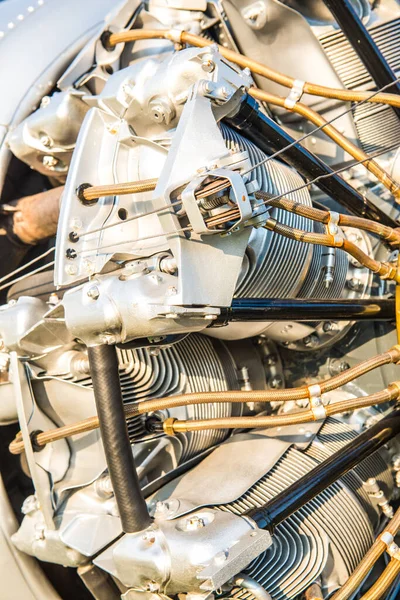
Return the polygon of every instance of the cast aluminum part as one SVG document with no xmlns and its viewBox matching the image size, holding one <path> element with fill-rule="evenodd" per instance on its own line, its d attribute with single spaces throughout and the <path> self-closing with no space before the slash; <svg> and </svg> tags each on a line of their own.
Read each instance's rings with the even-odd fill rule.
<svg viewBox="0 0 400 600">
<path fill-rule="evenodd" d="M 66 293 L 63 300 L 67 328 L 88 345 L 107 342 L 125 342 L 137 337 L 148 337 L 203 329 L 218 313 L 217 307 L 230 305 L 250 232 L 241 228 L 241 224 L 253 215 L 245 181 L 239 173 L 251 166 L 246 153 L 228 151 L 216 122 L 235 108 L 238 101 L 237 94 L 251 83 L 249 75 L 229 66 L 215 49 L 188 49 L 158 62 L 134 65 L 111 76 L 102 93 L 89 101 L 94 106 L 88 112 L 82 126 L 63 195 L 57 243 L 55 280 L 58 285 L 76 283 L 91 275 L 91 282 Z M 221 235 L 207 229 L 194 196 L 194 189 L 207 177 L 225 176 L 232 184 L 231 201 L 239 206 L 241 216 L 233 235 Z M 83 181 L 98 184 L 110 182 L 110 164 L 114 164 L 118 180 L 159 177 L 154 194 L 102 198 L 92 206 L 85 205 L 76 197 L 76 189 Z M 182 201 L 193 229 L 189 238 L 183 233 L 177 218 L 169 209 L 158 215 L 139 216 L 145 212 L 169 207 L 172 192 L 183 185 Z M 140 257 L 171 252 L 176 262 L 175 274 L 150 272 Z M 98 274 L 110 261 L 118 256 L 137 260 L 136 272 L 130 275 L 120 270 L 106 275 Z M 120 210 L 140 218 L 125 224 L 119 220 Z M 101 149 L 98 162 L 92 159 L 92 144 L 98 144 Z M 72 244 L 70 237 L 71 231 L 77 233 L 78 241 Z M 210 61 L 215 65 L 211 72 L 203 66 Z M 168 154 L 161 139 L 168 140 Z M 101 226 L 117 225 L 101 232 Z M 187 308 L 202 305 L 210 308 Z M 218 277 L 220 286 L 213 285 Z"/>
<path fill-rule="evenodd" d="M 89 107 L 82 100 L 82 93 L 74 90 L 67 92 L 57 92 L 51 96 L 46 96 L 42 99 L 40 108 L 27 118 L 15 129 L 11 133 L 8 138 L 9 145 L 13 154 L 42 174 L 64 180 L 67 174 L 72 154 L 83 119 Z"/>
<path fill-rule="evenodd" d="M 125 535 L 97 558 L 95 564 L 113 575 L 126 586 L 145 591 L 158 591 L 165 594 L 210 592 L 220 588 L 271 545 L 271 537 L 268 532 L 258 529 L 254 522 L 231 514 L 209 509 L 203 509 L 177 520 L 161 520 L 156 518 L 152 526 L 144 531 L 134 534 Z"/>
</svg>

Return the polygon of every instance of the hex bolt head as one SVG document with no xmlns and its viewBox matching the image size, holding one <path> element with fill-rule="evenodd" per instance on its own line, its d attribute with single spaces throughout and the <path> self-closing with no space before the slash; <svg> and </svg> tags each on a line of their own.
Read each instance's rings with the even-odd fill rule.
<svg viewBox="0 0 400 600">
<path fill-rule="evenodd" d="M 44 157 L 43 155 L 42 162 L 43 166 L 49 169 L 54 169 L 57 165 L 59 162 L 59 161 L 56 157 L 49 155 L 45 155 Z"/>
<path fill-rule="evenodd" d="M 99 298 L 100 294 L 100 292 L 97 286 L 93 286 L 89 288 L 87 292 L 87 296 L 93 300 L 97 300 Z"/>
</svg>

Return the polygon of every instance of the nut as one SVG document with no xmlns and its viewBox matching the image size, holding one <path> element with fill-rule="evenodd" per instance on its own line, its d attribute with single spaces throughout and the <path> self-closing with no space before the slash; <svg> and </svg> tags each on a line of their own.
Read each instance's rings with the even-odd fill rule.
<svg viewBox="0 0 400 600">
<path fill-rule="evenodd" d="M 164 123 L 168 125 L 174 118 L 176 113 L 174 107 L 168 98 L 164 97 L 153 99 L 149 104 L 150 115 L 153 121 L 160 123 Z"/>
<path fill-rule="evenodd" d="M 96 300 L 99 298 L 100 294 L 100 292 L 97 286 L 91 286 L 87 292 L 87 296 L 92 299 L 95 300 Z"/>
</svg>

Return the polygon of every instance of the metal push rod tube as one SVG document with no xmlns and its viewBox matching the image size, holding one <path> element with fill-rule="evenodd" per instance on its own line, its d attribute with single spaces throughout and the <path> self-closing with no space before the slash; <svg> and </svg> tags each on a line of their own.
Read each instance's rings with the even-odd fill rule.
<svg viewBox="0 0 400 600">
<path fill-rule="evenodd" d="M 293 143 L 294 139 L 272 119 L 261 112 L 255 100 L 248 96 L 241 105 L 237 113 L 226 120 L 229 125 L 238 130 L 246 137 L 252 141 L 263 151 L 268 154 L 285 149 L 288 145 Z M 365 217 L 394 228 L 400 226 L 397 222 L 380 209 L 372 202 L 362 195 L 337 174 L 334 174 L 315 183 L 322 191 L 342 205 L 352 214 L 361 217 Z M 299 144 L 295 144 L 281 154 L 281 158 L 307 179 L 311 179 L 333 173 L 332 169 L 316 156 Z"/>
<path fill-rule="evenodd" d="M 361 321 L 376 320 L 388 321 L 395 320 L 395 300 L 376 298 L 344 300 L 343 299 L 333 300 L 305 299 L 276 299 L 272 298 L 258 299 L 247 298 L 243 299 L 238 298 L 232 300 L 232 306 L 228 308 L 221 308 L 221 314 L 216 320 L 212 322 L 211 327 L 219 326 L 232 322 L 294 321 L 320 321 L 343 320 Z"/>
<path fill-rule="evenodd" d="M 354 9 L 350 0 L 324 0 L 325 4 L 330 11 L 353 48 L 363 63 L 369 73 L 379 88 L 393 82 L 393 86 L 389 90 L 390 92 L 400 94 L 400 85 L 396 76 L 366 27 Z M 393 108 L 400 119 L 400 108 Z"/>
<path fill-rule="evenodd" d="M 121 520 L 123 532 L 132 533 L 145 529 L 151 521 L 140 487 L 127 430 L 120 385 L 116 347 L 107 345 L 100 345 L 88 348 L 88 355 L 96 405 L 107 464 Z"/>
<path fill-rule="evenodd" d="M 328 487 L 334 483 L 349 471 L 400 433 L 400 408 L 398 408 L 369 429 L 360 435 L 320 464 L 285 490 L 277 495 L 268 503 L 262 507 L 253 509 L 244 514 L 253 519 L 261 529 L 268 529 L 272 532 L 276 526 L 287 518 Z"/>
</svg>

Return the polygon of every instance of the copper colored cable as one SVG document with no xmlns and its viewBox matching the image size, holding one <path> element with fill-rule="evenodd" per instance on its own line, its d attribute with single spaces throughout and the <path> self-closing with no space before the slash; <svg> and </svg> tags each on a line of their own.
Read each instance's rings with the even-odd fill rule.
<svg viewBox="0 0 400 600">
<path fill-rule="evenodd" d="M 83 198 L 87 201 L 92 201 L 104 196 L 113 195 L 123 195 L 143 193 L 155 190 L 157 183 L 157 178 L 133 182 L 127 182 L 104 185 L 95 185 L 84 188 L 81 192 Z M 219 178 L 209 183 L 195 193 L 197 199 L 201 199 L 224 189 L 229 185 L 230 185 L 229 180 Z"/>
<path fill-rule="evenodd" d="M 265 428 L 279 427 L 315 421 L 320 419 L 320 417 L 316 417 L 312 409 L 306 409 L 296 413 L 274 416 L 230 417 L 195 420 L 180 420 L 172 418 L 166 419 L 163 424 L 164 432 L 168 435 L 191 431 L 213 430 L 222 429 L 242 429 Z M 337 414 L 387 402 L 397 399 L 400 394 L 400 383 L 391 383 L 386 389 L 371 395 L 362 398 L 336 402 L 325 407 L 326 416 Z"/>
<path fill-rule="evenodd" d="M 113 195 L 122 195 L 142 193 L 155 190 L 158 179 L 149 179 L 140 181 L 106 185 L 90 186 L 82 190 L 82 195 L 85 201 L 92 201 L 104 196 Z"/>
<path fill-rule="evenodd" d="M 298 388 L 278 390 L 207 392 L 203 392 L 143 401 L 124 406 L 126 419 L 155 411 L 196 404 L 220 402 L 245 402 L 254 401 L 263 402 L 300 400 L 309 398 L 309 389 L 306 385 Z M 400 361 L 400 346 L 395 346 L 386 352 L 372 357 L 333 377 L 319 383 L 322 394 L 331 391 L 373 370 L 386 364 L 396 363 Z M 99 426 L 97 415 L 73 424 L 46 431 L 36 435 L 35 442 L 39 446 L 72 436 L 91 431 Z M 24 442 L 18 434 L 9 447 L 11 454 L 19 454 L 24 451 Z"/>
<path fill-rule="evenodd" d="M 213 41 L 184 31 L 170 30 L 158 30 L 134 29 L 111 34 L 108 40 L 109 47 L 115 46 L 116 44 L 148 39 L 165 39 L 177 43 L 187 44 L 202 48 L 215 45 Z M 400 98 L 397 94 L 380 93 L 373 96 L 368 92 L 332 88 L 311 83 L 305 81 L 304 88 L 304 93 L 321 97 L 341 100 L 345 102 L 357 102 L 366 101 L 400 107 Z M 281 85 L 288 88 L 293 88 L 296 79 L 279 72 L 257 61 L 251 59 L 241 54 L 218 45 L 219 52 L 228 60 L 243 68 L 249 68 L 252 72 Z"/>
<path fill-rule="evenodd" d="M 338 145 L 355 159 L 362 162 L 366 169 L 376 176 L 379 181 L 398 199 L 400 196 L 400 186 L 375 160 L 369 159 L 368 155 L 339 132 L 339 130 L 329 123 L 317 112 L 300 102 L 296 102 L 293 107 L 287 108 L 285 102 L 285 98 L 271 94 L 257 88 L 250 88 L 249 94 L 258 100 L 283 108 L 300 115 L 317 126 Z"/>
<path fill-rule="evenodd" d="M 374 565 L 387 549 L 387 544 L 382 540 L 382 536 L 388 532 L 391 536 L 395 537 L 400 528 L 400 509 L 398 509 L 393 517 L 386 526 L 385 529 L 375 541 L 371 547 L 342 587 L 334 594 L 331 600 L 347 600 L 353 595 L 363 582 Z"/>
<path fill-rule="evenodd" d="M 256 198 L 264 200 L 267 205 L 285 210 L 318 222 L 325 224 L 329 223 L 331 213 L 327 210 L 323 210 L 308 206 L 285 197 L 275 199 L 271 194 L 261 191 L 255 193 Z M 396 245 L 400 245 L 400 228 L 396 229 L 380 224 L 369 219 L 338 213 L 339 217 L 338 225 L 352 227 L 364 230 L 377 235 L 389 242 Z"/>
<path fill-rule="evenodd" d="M 381 575 L 372 587 L 362 596 L 360 600 L 380 600 L 382 597 L 389 589 L 396 579 L 400 573 L 400 557 L 392 558 L 390 562 Z"/>
<path fill-rule="evenodd" d="M 366 254 L 355 244 L 343 238 L 326 234 L 322 234 L 301 230 L 279 223 L 274 219 L 268 219 L 264 225 L 265 228 L 293 240 L 301 242 L 343 249 L 364 266 L 373 272 L 378 274 L 382 279 L 387 279 L 397 281 L 398 279 L 396 266 L 388 262 L 383 262 L 377 261 Z"/>
</svg>

